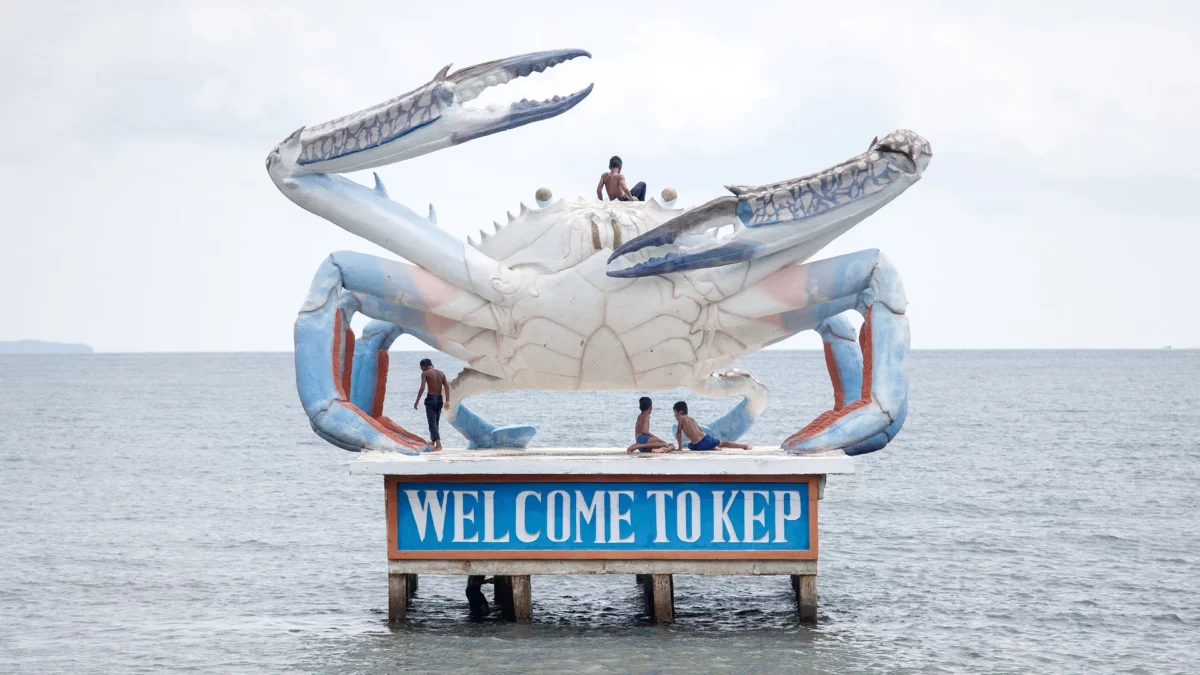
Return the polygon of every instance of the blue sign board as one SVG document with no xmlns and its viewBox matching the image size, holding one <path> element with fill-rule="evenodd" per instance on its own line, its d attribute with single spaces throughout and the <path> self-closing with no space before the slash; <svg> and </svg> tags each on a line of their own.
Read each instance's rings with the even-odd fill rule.
<svg viewBox="0 0 1200 675">
<path fill-rule="evenodd" d="M 694 479 L 653 482 L 632 481 L 574 482 L 569 480 L 496 482 L 470 481 L 410 481 L 397 476 L 389 482 L 389 538 L 394 557 L 488 557 L 490 551 L 501 557 L 549 557 L 566 552 L 597 552 L 596 558 L 651 553 L 651 557 L 732 557 L 742 552 L 778 552 L 766 557 L 815 557 L 815 502 L 810 503 L 812 484 L 806 476 L 788 482 L 747 480 L 743 482 L 699 482 Z"/>
</svg>

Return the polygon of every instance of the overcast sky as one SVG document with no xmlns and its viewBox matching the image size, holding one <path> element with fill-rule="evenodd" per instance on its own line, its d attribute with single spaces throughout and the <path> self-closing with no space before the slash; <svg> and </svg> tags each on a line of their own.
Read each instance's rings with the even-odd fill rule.
<svg viewBox="0 0 1200 675">
<path fill-rule="evenodd" d="M 101 351 L 289 350 L 294 318 L 320 260 L 337 249 L 392 255 L 300 209 L 275 190 L 262 165 L 268 150 L 293 130 L 363 108 L 424 83 L 439 69 L 550 48 L 580 47 L 595 55 L 488 93 L 497 102 L 574 91 L 594 80 L 593 95 L 566 115 L 379 170 L 393 197 L 420 212 L 432 201 L 443 227 L 465 238 L 548 186 L 558 197 L 591 194 L 610 154 L 622 155 L 630 179 L 647 181 L 652 195 L 671 185 L 690 206 L 720 195 L 725 183 L 761 184 L 819 170 L 864 150 L 874 136 L 909 127 L 931 140 L 935 155 L 921 182 L 817 256 L 880 247 L 900 269 L 909 296 L 914 348 L 1200 347 L 1198 232 L 1200 97 L 1200 13 L 1193 3 L 1005 2 L 983 11 L 966 2 L 814 2 L 616 3 L 625 9 L 597 10 L 604 3 L 526 2 L 266 2 L 14 3 L 0 26 L 0 285 L 0 341 L 27 338 L 89 343 Z M 809 334 L 783 343 L 798 348 L 817 344 Z"/>
</svg>

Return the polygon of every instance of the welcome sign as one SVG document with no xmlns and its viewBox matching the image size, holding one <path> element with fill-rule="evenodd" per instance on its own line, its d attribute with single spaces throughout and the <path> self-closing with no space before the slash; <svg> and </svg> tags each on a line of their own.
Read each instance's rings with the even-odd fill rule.
<svg viewBox="0 0 1200 675">
<path fill-rule="evenodd" d="M 414 477 L 388 476 L 386 480 L 390 559 L 499 559 L 562 558 L 585 559 L 683 558 L 690 559 L 816 559 L 816 478 L 811 476 L 745 476 L 732 479 L 710 476 L 588 476 L 443 476 Z"/>
</svg>

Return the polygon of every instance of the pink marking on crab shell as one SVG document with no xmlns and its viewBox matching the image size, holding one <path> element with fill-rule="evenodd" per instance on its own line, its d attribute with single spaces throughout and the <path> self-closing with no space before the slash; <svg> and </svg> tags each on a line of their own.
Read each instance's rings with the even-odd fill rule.
<svg viewBox="0 0 1200 675">
<path fill-rule="evenodd" d="M 425 331 L 438 337 L 440 343 L 440 337 L 459 325 L 457 321 L 436 314 L 428 313 L 425 316 Z"/>
<path fill-rule="evenodd" d="M 796 265 L 783 268 L 765 277 L 755 287 L 783 304 L 793 306 L 796 299 L 804 294 L 808 281 L 808 272 L 806 267 L 802 265 Z"/>
<path fill-rule="evenodd" d="M 425 306 L 432 308 L 447 304 L 459 298 L 462 290 L 432 273 L 418 267 L 406 265 L 414 286 L 417 290 Z"/>
</svg>

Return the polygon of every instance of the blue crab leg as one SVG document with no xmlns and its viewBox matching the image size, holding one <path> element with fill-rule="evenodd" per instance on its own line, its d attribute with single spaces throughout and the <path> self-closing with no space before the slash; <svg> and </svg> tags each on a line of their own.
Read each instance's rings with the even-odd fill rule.
<svg viewBox="0 0 1200 675">
<path fill-rule="evenodd" d="M 427 441 L 397 425 L 381 414 L 388 362 L 386 349 L 401 332 L 408 332 L 436 348 L 466 360 L 479 357 L 444 335 L 473 335 L 485 330 L 437 314 L 462 315 L 477 303 L 461 297 L 462 292 L 442 293 L 445 288 L 413 274 L 410 266 L 353 253 L 339 253 L 328 257 L 319 269 L 295 325 L 297 387 L 303 406 L 317 435 L 346 450 L 386 450 L 412 454 L 428 449 Z M 361 341 L 356 340 L 348 325 L 356 310 L 381 321 L 369 323 Z"/>
<path fill-rule="evenodd" d="M 505 391 L 511 389 L 511 384 L 506 380 L 469 368 L 464 368 L 451 383 L 451 389 L 458 401 L 446 417 L 448 422 L 467 439 L 469 449 L 498 448 L 526 448 L 536 433 L 536 428 L 528 425 L 512 425 L 499 427 L 484 419 L 465 406 L 464 401 L 471 396 L 493 391 Z"/>
<path fill-rule="evenodd" d="M 887 258 L 877 251 L 869 250 L 807 264 L 787 267 L 767 276 L 755 285 L 720 302 L 720 324 L 732 337 L 750 343 L 777 340 L 804 329 L 815 329 L 822 334 L 835 391 L 835 406 L 785 441 L 783 446 L 794 454 L 841 448 L 857 454 L 881 447 L 898 433 L 907 412 L 907 357 L 909 333 L 905 298 L 898 274 Z M 864 315 L 865 322 L 859 336 L 862 347 L 853 345 L 853 330 L 842 314 L 851 308 Z"/>
<path fill-rule="evenodd" d="M 766 407 L 768 400 L 768 391 L 766 386 L 759 382 L 749 372 L 739 369 L 732 369 L 721 373 L 714 373 L 688 388 L 698 394 L 706 396 L 739 396 L 743 398 L 735 406 L 708 424 L 700 425 L 704 432 L 723 440 L 737 440 L 748 432 Z M 672 434 L 676 433 L 676 425 L 672 425 Z"/>
<path fill-rule="evenodd" d="M 834 411 L 838 411 L 861 397 L 864 359 L 854 328 L 846 314 L 842 313 L 822 322 L 817 331 L 822 337 L 828 371 L 830 375 L 835 397 Z M 883 431 L 865 440 L 844 449 L 847 455 L 864 454 L 882 449 L 898 434 L 906 418 L 908 402 L 906 395 L 893 422 Z"/>
</svg>

